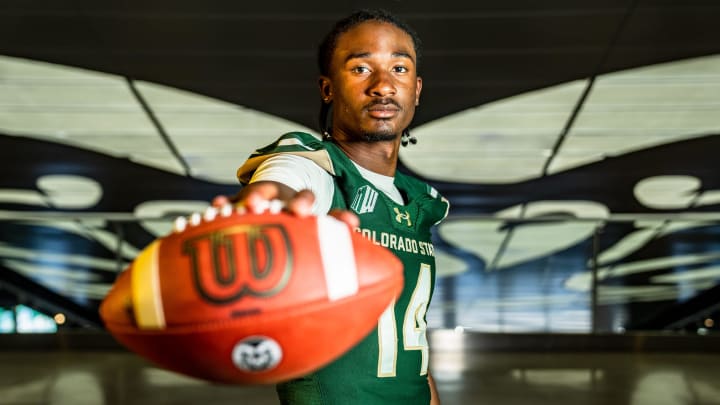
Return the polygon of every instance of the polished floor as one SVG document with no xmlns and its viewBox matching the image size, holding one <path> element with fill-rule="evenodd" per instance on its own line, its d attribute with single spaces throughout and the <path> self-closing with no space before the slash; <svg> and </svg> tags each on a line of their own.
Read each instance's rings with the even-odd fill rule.
<svg viewBox="0 0 720 405">
<path fill-rule="evenodd" d="M 434 353 L 432 359 L 433 370 L 444 405 L 463 404 L 530 404 L 534 405 L 583 404 L 643 405 L 720 404 L 720 355 L 696 353 L 673 354 L 665 353 L 614 353 L 592 352 L 560 353 L 520 353 L 455 350 Z M 120 351 L 0 351 L 0 405 L 172 405 L 277 404 L 272 386 L 235 387 L 212 385 L 155 368 L 135 355 Z"/>
</svg>

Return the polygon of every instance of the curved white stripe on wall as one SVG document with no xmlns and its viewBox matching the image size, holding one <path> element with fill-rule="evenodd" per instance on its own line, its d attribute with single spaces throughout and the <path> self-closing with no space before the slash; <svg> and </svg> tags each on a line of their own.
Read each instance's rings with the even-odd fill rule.
<svg viewBox="0 0 720 405">
<path fill-rule="evenodd" d="M 714 55 L 632 69 L 598 76 L 574 124 L 549 167 L 550 174 L 584 165 L 612 156 L 720 131 L 720 56 Z M 539 177 L 547 160 L 587 82 L 573 81 L 486 104 L 445 117 L 415 128 L 412 133 L 418 137 L 418 144 L 400 150 L 404 163 L 416 172 L 431 179 L 477 183 L 512 183 Z"/>
<path fill-rule="evenodd" d="M 77 146 L 117 157 L 127 157 L 133 161 L 183 175 L 184 169 L 173 155 L 132 93 L 125 79 L 120 76 L 48 63 L 4 56 L 0 56 L 0 133 L 40 139 Z M 235 172 L 240 163 L 259 146 L 270 143 L 283 133 L 296 130 L 311 131 L 301 125 L 264 113 L 189 92 L 138 80 L 136 87 L 150 106 L 184 159 L 189 165 L 193 176 L 223 183 L 236 184 Z M 20 200 L 28 196 L 16 195 Z"/>
</svg>

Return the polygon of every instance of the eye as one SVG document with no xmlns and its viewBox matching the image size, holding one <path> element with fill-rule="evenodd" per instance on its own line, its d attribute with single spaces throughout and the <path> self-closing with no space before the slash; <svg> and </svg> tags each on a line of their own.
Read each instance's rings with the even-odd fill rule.
<svg viewBox="0 0 720 405">
<path fill-rule="evenodd" d="M 352 68 L 351 67 L 351 72 L 359 74 L 367 73 L 371 70 L 366 66 L 357 66 Z"/>
</svg>

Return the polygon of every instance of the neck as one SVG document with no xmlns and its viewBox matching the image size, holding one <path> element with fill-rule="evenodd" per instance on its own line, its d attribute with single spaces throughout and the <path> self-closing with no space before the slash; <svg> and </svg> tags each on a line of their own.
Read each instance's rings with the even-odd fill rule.
<svg viewBox="0 0 720 405">
<path fill-rule="evenodd" d="M 334 139 L 335 142 L 350 159 L 362 167 L 376 173 L 388 176 L 394 176 L 397 168 L 399 145 L 399 141 L 395 140 L 391 141 L 367 142 L 361 141 L 354 141 L 339 139 Z"/>
</svg>

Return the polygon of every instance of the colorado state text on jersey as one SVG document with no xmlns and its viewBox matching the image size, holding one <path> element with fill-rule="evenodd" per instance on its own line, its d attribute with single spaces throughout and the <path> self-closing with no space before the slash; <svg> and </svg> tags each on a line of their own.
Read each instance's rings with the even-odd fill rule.
<svg viewBox="0 0 720 405">
<path fill-rule="evenodd" d="M 434 256 L 434 248 L 432 243 L 421 241 L 406 237 L 400 236 L 386 232 L 379 232 L 369 229 L 361 229 L 359 228 L 355 230 L 360 233 L 365 237 L 377 245 L 380 245 L 389 249 L 428 256 Z"/>
</svg>

